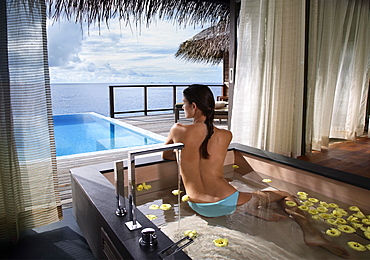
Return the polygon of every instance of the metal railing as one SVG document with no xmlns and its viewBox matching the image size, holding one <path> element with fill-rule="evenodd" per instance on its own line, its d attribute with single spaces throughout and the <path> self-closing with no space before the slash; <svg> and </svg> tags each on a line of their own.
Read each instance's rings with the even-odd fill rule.
<svg viewBox="0 0 370 260">
<path fill-rule="evenodd" d="M 167 85 L 115 85 L 109 86 L 109 99 L 110 107 L 109 105 L 110 113 L 110 117 L 114 119 L 115 115 L 121 114 L 136 113 L 142 113 L 147 116 L 149 112 L 152 112 L 171 111 L 172 109 L 173 113 L 175 109 L 175 105 L 177 102 L 177 88 L 182 87 L 182 88 L 190 86 L 192 84 L 184 85 L 180 85 L 169 84 Z M 143 88 L 144 90 L 143 96 L 144 95 L 143 109 L 139 110 L 119 111 L 115 111 L 115 98 L 114 89 L 117 88 Z M 168 87 L 172 88 L 172 99 L 173 103 L 171 108 L 153 109 L 149 109 L 148 106 L 148 88 L 170 88 Z M 219 84 L 221 85 L 208 85 L 206 86 L 213 87 L 223 87 L 223 85 Z"/>
</svg>

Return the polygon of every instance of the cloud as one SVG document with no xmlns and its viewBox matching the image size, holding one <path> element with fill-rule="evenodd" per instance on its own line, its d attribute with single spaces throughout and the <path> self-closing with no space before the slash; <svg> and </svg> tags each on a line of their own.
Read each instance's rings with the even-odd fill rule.
<svg viewBox="0 0 370 260">
<path fill-rule="evenodd" d="M 159 21 L 148 28 L 144 27 L 136 31 L 120 25 L 118 21 L 111 21 L 109 29 L 103 27 L 99 28 L 92 26 L 88 29 L 84 26 L 66 21 L 61 21 L 54 24 L 49 23 L 48 32 L 49 59 L 51 83 L 80 82 L 134 83 L 163 82 L 203 82 L 222 83 L 222 66 L 213 66 L 196 63 L 185 62 L 174 57 L 179 45 L 186 40 L 199 32 L 203 28 L 196 28 L 180 29 L 171 24 Z"/>
</svg>

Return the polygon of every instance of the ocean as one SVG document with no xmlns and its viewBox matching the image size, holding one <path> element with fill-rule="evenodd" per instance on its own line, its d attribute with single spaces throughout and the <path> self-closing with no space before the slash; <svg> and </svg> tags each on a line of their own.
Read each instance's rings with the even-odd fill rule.
<svg viewBox="0 0 370 260">
<path fill-rule="evenodd" d="M 99 83 L 69 83 L 61 84 L 51 84 L 51 88 L 53 115 L 72 114 L 76 113 L 95 112 L 105 116 L 109 116 L 109 85 L 117 85 L 119 84 Z M 121 111 L 140 110 L 144 109 L 144 105 L 143 88 L 126 88 L 115 88 L 115 111 Z M 172 87 L 148 88 L 148 109 L 159 109 L 172 108 Z M 177 87 L 177 98 L 176 102 L 181 102 L 183 88 Z M 215 96 L 221 95 L 221 87 L 211 87 L 212 90 Z M 122 114 L 128 116 L 144 114 L 142 113 L 128 114 Z M 212 85 L 219 84 L 221 83 L 203 83 L 206 85 Z M 189 84 L 187 83 L 176 83 L 179 84 Z M 168 85 L 173 83 L 164 83 Z M 136 85 L 134 84 L 125 84 L 128 85 Z"/>
</svg>

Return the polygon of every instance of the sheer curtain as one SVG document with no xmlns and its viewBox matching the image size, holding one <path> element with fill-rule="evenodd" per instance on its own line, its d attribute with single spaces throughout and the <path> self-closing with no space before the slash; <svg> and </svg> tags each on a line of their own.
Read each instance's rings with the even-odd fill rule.
<svg viewBox="0 0 370 260">
<path fill-rule="evenodd" d="M 304 40 L 304 1 L 294 1 L 242 0 L 238 33 L 238 47 L 235 83 L 233 98 L 232 115 L 230 127 L 234 137 L 233 141 L 288 156 L 297 156 L 301 154 L 302 112 L 303 106 Z"/>
<path fill-rule="evenodd" d="M 309 55 L 308 109 L 307 132 L 307 152 L 314 150 L 320 150 L 322 146 L 328 146 L 330 138 L 340 138 L 355 140 L 356 136 L 363 134 L 364 128 L 366 104 L 369 78 L 368 65 L 370 57 L 370 2 L 366 0 L 353 1 L 349 0 L 333 0 L 327 1 L 311 0 Z"/>
<path fill-rule="evenodd" d="M 59 195 L 57 191 L 56 160 L 53 133 L 49 76 L 47 57 L 45 1 L 41 0 L 20 1 L 16 0 L 0 1 L 0 82 L 1 90 L 0 115 L 0 238 L 17 241 L 20 231 L 57 221 L 61 218 L 61 211 Z"/>
</svg>

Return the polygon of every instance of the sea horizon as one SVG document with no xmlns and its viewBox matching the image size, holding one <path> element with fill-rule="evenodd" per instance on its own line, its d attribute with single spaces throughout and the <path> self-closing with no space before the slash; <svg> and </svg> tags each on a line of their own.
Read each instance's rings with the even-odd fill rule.
<svg viewBox="0 0 370 260">
<path fill-rule="evenodd" d="M 189 85 L 193 84 L 216 85 L 223 85 L 220 83 L 200 82 L 202 83 L 168 82 L 133 83 L 99 83 L 83 82 L 75 83 L 68 82 L 64 83 L 51 83 L 52 109 L 54 115 L 94 112 L 105 116 L 109 116 L 109 85 L 120 86 L 126 86 L 165 85 Z M 144 109 L 144 95 L 143 88 L 129 88 L 115 89 L 115 111 L 131 111 Z M 172 86 L 166 87 L 154 88 L 148 88 L 148 109 L 161 109 L 172 108 Z M 179 87 L 176 94 L 177 98 L 176 102 L 182 102 L 182 92 L 185 87 Z M 211 87 L 215 96 L 221 95 L 221 87 Z M 130 113 L 125 116 L 141 115 L 144 113 Z"/>
</svg>

